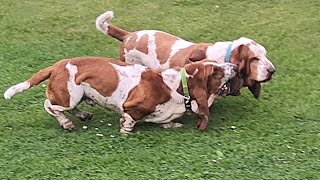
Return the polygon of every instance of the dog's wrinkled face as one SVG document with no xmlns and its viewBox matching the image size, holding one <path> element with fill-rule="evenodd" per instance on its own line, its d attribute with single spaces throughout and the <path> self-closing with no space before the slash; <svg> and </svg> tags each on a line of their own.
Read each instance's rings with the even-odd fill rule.
<svg viewBox="0 0 320 180">
<path fill-rule="evenodd" d="M 247 38 L 240 38 L 234 43 L 240 43 L 241 45 L 234 49 L 235 53 L 233 55 L 234 60 L 233 62 L 239 66 L 240 73 L 241 73 L 246 80 L 247 81 L 265 82 L 271 79 L 275 71 L 275 67 L 274 66 L 271 62 L 266 56 L 267 52 L 265 48 L 259 44 L 252 40 Z"/>
<path fill-rule="evenodd" d="M 220 64 L 212 62 L 206 62 L 205 65 L 208 66 L 212 66 L 209 68 L 213 68 L 213 69 L 212 73 L 208 79 L 208 88 L 209 94 L 217 93 L 217 91 L 221 89 L 229 80 L 236 76 L 238 69 L 239 68 L 235 65 L 230 63 L 226 63 Z"/>
<path fill-rule="evenodd" d="M 233 50 L 231 57 L 233 62 L 239 66 L 239 76 L 237 76 L 228 83 L 230 90 L 229 95 L 239 95 L 241 91 L 239 91 L 242 86 L 247 86 L 254 96 L 254 97 L 258 98 L 260 93 L 261 86 L 260 83 L 265 82 L 271 80 L 272 77 L 275 71 L 275 67 L 271 62 L 266 56 L 267 52 L 265 48 L 259 44 L 252 40 L 247 38 L 240 38 L 234 42 L 239 45 Z"/>
</svg>

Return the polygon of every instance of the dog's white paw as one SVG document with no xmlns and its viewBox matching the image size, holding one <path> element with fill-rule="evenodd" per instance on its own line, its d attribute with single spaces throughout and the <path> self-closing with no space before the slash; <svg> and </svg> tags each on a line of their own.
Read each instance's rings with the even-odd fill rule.
<svg viewBox="0 0 320 180">
<path fill-rule="evenodd" d="M 179 123 L 178 123 L 168 122 L 170 123 L 161 124 L 161 127 L 166 129 L 169 128 L 179 128 L 183 127 L 183 124 Z"/>
<path fill-rule="evenodd" d="M 170 94 L 174 102 L 179 103 L 177 104 L 181 104 L 184 103 L 185 97 L 177 92 L 178 91 L 171 91 L 171 94 Z"/>
</svg>

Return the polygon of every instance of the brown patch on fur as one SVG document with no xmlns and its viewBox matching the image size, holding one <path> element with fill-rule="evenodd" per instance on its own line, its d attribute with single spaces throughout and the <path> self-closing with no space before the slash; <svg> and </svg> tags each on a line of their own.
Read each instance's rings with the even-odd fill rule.
<svg viewBox="0 0 320 180">
<path fill-rule="evenodd" d="M 46 94 L 51 103 L 65 107 L 69 107 L 69 102 L 70 96 L 67 87 L 67 83 L 69 79 L 69 73 L 65 67 L 67 63 L 77 66 L 78 70 L 75 79 L 76 84 L 83 82 L 89 83 L 91 87 L 97 90 L 101 95 L 106 96 L 110 96 L 117 87 L 118 78 L 117 74 L 115 70 L 108 62 L 121 65 L 126 65 L 126 63 L 119 61 L 115 61 L 112 59 L 105 58 L 87 57 L 79 57 L 81 58 L 66 59 L 59 62 L 52 66 L 51 75 L 47 85 L 47 90 Z M 109 86 L 105 86 L 106 83 Z"/>
<path fill-rule="evenodd" d="M 147 46 L 148 42 L 148 36 L 146 33 L 145 36 L 144 34 L 136 44 L 136 49 L 141 52 L 145 54 L 148 54 L 148 44 Z"/>
<path fill-rule="evenodd" d="M 88 83 L 91 87 L 98 91 L 99 93 L 105 97 L 107 96 L 111 96 L 112 94 L 116 89 L 118 85 L 118 76 L 116 71 L 112 65 L 111 64 L 111 63 L 118 64 L 122 61 L 110 61 L 108 60 L 109 63 L 104 62 L 106 61 L 101 61 L 101 59 L 93 59 L 95 58 L 90 59 L 86 59 L 78 58 L 80 59 L 75 59 L 72 61 L 70 61 L 70 63 L 77 66 L 78 70 L 75 81 L 78 85 L 82 82 Z M 125 63 L 122 64 L 126 65 Z M 87 64 L 90 63 L 90 65 Z M 120 65 L 122 65 L 121 62 Z"/>
<path fill-rule="evenodd" d="M 120 49 L 121 47 L 120 54 L 120 60 L 125 62 L 124 51 L 125 50 L 129 51 L 130 50 L 134 49 L 135 48 L 137 44 L 136 41 L 138 37 L 136 33 L 134 32 L 129 34 L 128 34 L 125 39 L 125 42 L 122 43 Z M 148 45 L 143 45 L 146 46 Z"/>
<path fill-rule="evenodd" d="M 124 43 L 122 43 L 120 44 L 119 55 L 119 60 L 125 62 L 124 51 Z"/>
<path fill-rule="evenodd" d="M 107 34 L 117 39 L 122 42 L 125 38 L 126 35 L 130 33 L 129 32 L 117 27 L 110 24 L 109 24 L 107 33 L 109 33 Z"/>
<path fill-rule="evenodd" d="M 125 112 L 129 114 L 134 120 L 141 120 L 145 116 L 153 112 L 158 104 L 162 104 L 168 101 L 172 97 L 170 96 L 171 90 L 163 81 L 160 71 L 150 70 L 150 69 L 142 73 L 140 83 L 129 92 L 128 97 L 126 101 L 123 106 Z"/>
<path fill-rule="evenodd" d="M 177 67 L 182 67 L 186 64 L 190 63 L 190 57 L 191 57 L 193 52 L 196 51 L 201 52 L 199 51 L 203 51 L 205 52 L 207 48 L 210 44 L 208 43 L 198 43 L 200 44 L 195 44 L 188 47 L 180 50 L 171 58 L 170 63 L 170 67 L 174 67 L 179 66 Z M 192 59 L 195 61 L 198 60 L 198 61 L 203 59 L 195 59 L 196 58 Z M 201 58 L 203 56 L 199 57 Z M 206 58 L 205 55 L 204 58 Z"/>
<path fill-rule="evenodd" d="M 166 33 L 160 32 L 156 32 L 155 35 L 156 38 L 155 41 L 157 49 L 156 50 L 158 60 L 159 58 L 160 64 L 164 64 L 170 56 L 171 50 L 172 52 L 171 48 L 167 48 L 172 46 L 177 40 L 180 40 L 177 37 Z"/>
<path fill-rule="evenodd" d="M 231 86 L 232 87 L 231 91 L 236 92 L 237 90 L 240 94 L 240 88 L 244 86 L 248 86 L 250 91 L 256 99 L 260 96 L 261 87 L 260 83 L 254 81 L 251 79 L 256 79 L 258 71 L 257 67 L 258 63 L 258 59 L 254 59 L 255 57 L 255 53 L 249 48 L 250 44 L 246 44 L 248 45 L 241 45 L 237 48 L 232 51 L 231 58 L 231 62 L 238 65 L 239 69 L 238 72 L 240 75 L 242 79 L 241 83 L 243 84 L 240 87 L 233 83 L 238 83 L 239 79 L 239 78 L 235 77 L 235 80 L 231 80 L 230 83 L 232 83 Z M 257 44 L 253 41 L 252 42 L 253 44 Z"/>
<path fill-rule="evenodd" d="M 40 71 L 30 78 L 31 79 L 26 80 L 30 83 L 31 87 L 38 85 L 38 84 L 47 79 L 50 77 L 52 69 L 52 66 L 49 67 Z"/>
<path fill-rule="evenodd" d="M 195 62 L 195 61 L 199 61 L 206 58 L 206 54 L 204 50 L 196 49 L 191 53 L 191 54 L 189 58 L 189 60 Z"/>
<path fill-rule="evenodd" d="M 243 77 L 245 79 L 249 78 L 250 73 L 256 73 L 256 67 L 251 67 L 252 58 L 254 58 L 255 53 L 251 51 L 249 47 L 249 44 L 245 45 L 241 45 L 233 50 L 231 54 L 231 62 L 234 64 L 238 65 L 239 71 Z"/>
<path fill-rule="evenodd" d="M 198 113 L 199 118 L 197 123 L 197 127 L 199 130 L 203 130 L 207 128 L 209 122 L 208 120 L 209 114 L 208 99 L 210 94 L 214 93 L 218 91 L 221 84 L 221 81 L 224 76 L 224 69 L 213 65 L 204 65 L 204 62 L 207 62 L 211 60 L 202 60 L 204 61 L 194 62 L 186 65 L 185 67 L 188 74 L 195 74 L 193 78 L 189 78 L 188 83 L 191 98 L 196 100 L 199 108 L 199 115 Z M 198 72 L 196 74 L 195 72 L 198 68 Z M 178 90 L 182 91 L 180 86 Z"/>
</svg>

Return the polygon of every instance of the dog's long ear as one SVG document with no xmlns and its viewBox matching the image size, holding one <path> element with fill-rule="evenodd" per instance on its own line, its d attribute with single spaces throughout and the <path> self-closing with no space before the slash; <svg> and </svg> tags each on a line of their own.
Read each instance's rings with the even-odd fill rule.
<svg viewBox="0 0 320 180">
<path fill-rule="evenodd" d="M 195 50 L 191 53 L 191 54 L 189 58 L 189 60 L 195 62 L 195 61 L 199 61 L 205 59 L 206 56 L 205 51 L 197 49 Z"/>
<path fill-rule="evenodd" d="M 258 99 L 260 95 L 261 89 L 261 84 L 257 82 L 252 86 L 249 86 L 248 88 L 256 99 Z"/>
<path fill-rule="evenodd" d="M 227 82 L 227 85 L 229 89 L 229 91 L 228 95 L 234 96 L 238 96 L 241 95 L 240 89 L 243 87 L 243 80 L 239 75 L 238 73 L 236 76 Z"/>
</svg>

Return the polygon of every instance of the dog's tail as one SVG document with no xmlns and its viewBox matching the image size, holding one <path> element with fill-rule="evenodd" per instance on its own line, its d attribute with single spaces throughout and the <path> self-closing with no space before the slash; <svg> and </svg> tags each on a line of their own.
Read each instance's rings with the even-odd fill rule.
<svg viewBox="0 0 320 180">
<path fill-rule="evenodd" d="M 16 94 L 37 85 L 43 81 L 49 78 L 51 74 L 52 70 L 52 66 L 49 67 L 40 71 L 33 76 L 29 79 L 21 83 L 15 85 L 6 90 L 4 94 L 4 98 L 6 99 L 10 99 Z"/>
<path fill-rule="evenodd" d="M 106 11 L 106 12 L 102 14 L 98 17 L 97 16 L 96 22 L 96 26 L 97 30 L 101 31 L 102 33 L 107 34 L 117 39 L 122 42 L 127 34 L 131 33 L 122 29 L 112 25 L 108 23 L 108 19 L 109 20 L 113 18 L 114 18 L 114 14 L 113 11 Z"/>
</svg>

